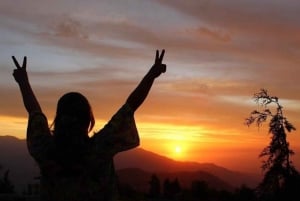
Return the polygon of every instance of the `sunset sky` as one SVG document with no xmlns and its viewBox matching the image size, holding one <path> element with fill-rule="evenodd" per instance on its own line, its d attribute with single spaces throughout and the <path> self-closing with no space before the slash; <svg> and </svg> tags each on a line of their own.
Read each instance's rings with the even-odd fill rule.
<svg viewBox="0 0 300 201">
<path fill-rule="evenodd" d="M 26 131 L 27 114 L 22 101 L 19 89 L 12 75 L 14 67 L 11 56 L 16 56 L 20 61 L 27 55 L 27 69 L 32 87 L 50 123 L 53 119 L 58 98 L 65 93 L 71 91 L 80 91 L 90 100 L 97 122 L 94 131 L 101 129 L 124 102 L 153 64 L 156 50 L 166 49 L 164 61 L 168 70 L 156 80 L 144 104 L 136 111 L 135 116 L 141 140 L 141 148 L 178 160 L 204 162 L 210 162 L 235 170 L 259 172 L 261 163 L 258 154 L 270 141 L 267 123 L 260 129 L 254 126 L 248 127 L 243 123 L 251 111 L 259 108 L 253 100 L 253 94 L 263 88 L 267 89 L 270 95 L 278 96 L 286 117 L 298 130 L 289 133 L 287 139 L 296 154 L 292 159 L 299 171 L 300 167 L 300 32 L 300 1 L 296 0 L 161 0 L 84 0 L 51 0 L 46 1 L 24 0 L 0 0 L 0 107 L 0 135 L 12 135 L 24 140 Z"/>
</svg>

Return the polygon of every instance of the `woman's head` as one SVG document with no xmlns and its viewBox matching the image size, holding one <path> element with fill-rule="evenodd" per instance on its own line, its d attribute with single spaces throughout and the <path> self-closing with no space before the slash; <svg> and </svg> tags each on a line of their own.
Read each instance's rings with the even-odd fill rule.
<svg viewBox="0 0 300 201">
<path fill-rule="evenodd" d="M 87 135 L 92 129 L 95 123 L 95 120 L 93 114 L 92 109 L 86 97 L 81 94 L 77 92 L 70 92 L 65 94 L 58 100 L 57 107 L 56 116 L 53 123 L 54 129 L 54 135 L 72 135 L 81 134 L 85 133 Z"/>
</svg>

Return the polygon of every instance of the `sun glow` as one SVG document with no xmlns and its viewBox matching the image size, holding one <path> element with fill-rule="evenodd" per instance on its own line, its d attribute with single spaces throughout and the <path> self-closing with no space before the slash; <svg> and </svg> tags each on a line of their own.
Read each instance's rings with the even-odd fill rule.
<svg viewBox="0 0 300 201">
<path fill-rule="evenodd" d="M 181 147 L 180 146 L 176 146 L 175 149 L 175 153 L 180 154 L 181 152 Z"/>
<path fill-rule="evenodd" d="M 189 143 L 184 141 L 172 141 L 174 142 L 170 142 L 166 145 L 168 150 L 167 151 L 167 155 L 172 158 L 176 160 L 186 160 L 187 154 L 189 147 Z"/>
<path fill-rule="evenodd" d="M 23 117 L 4 116 L 0 116 L 0 122 L 1 134 L 6 135 L 10 135 L 21 139 L 25 139 L 26 135 L 27 123 L 27 118 Z"/>
<path fill-rule="evenodd" d="M 139 123 L 138 127 L 141 140 L 141 147 L 147 150 L 153 151 L 160 154 L 171 158 L 175 160 L 190 160 L 190 153 L 194 146 L 200 144 L 203 148 L 203 143 L 207 141 L 206 134 L 210 132 L 210 130 L 202 126 L 194 125 L 167 124 L 155 123 Z M 153 146 L 155 143 L 155 149 Z"/>
</svg>

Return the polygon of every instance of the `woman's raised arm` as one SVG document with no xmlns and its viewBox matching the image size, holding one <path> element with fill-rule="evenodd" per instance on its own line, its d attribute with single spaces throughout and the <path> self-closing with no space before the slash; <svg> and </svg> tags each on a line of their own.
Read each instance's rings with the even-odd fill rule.
<svg viewBox="0 0 300 201">
<path fill-rule="evenodd" d="M 162 74 L 160 73 L 165 73 L 166 71 L 166 64 L 162 63 L 165 51 L 163 49 L 160 55 L 158 49 L 156 52 L 155 62 L 149 71 L 144 77 L 139 84 L 135 89 L 129 96 L 126 102 L 133 110 L 134 111 L 143 103 L 147 96 L 150 90 L 155 79 L 156 78 Z"/>
<path fill-rule="evenodd" d="M 18 84 L 20 89 L 23 100 L 24 105 L 28 113 L 29 114 L 33 112 L 40 112 L 42 111 L 40 106 L 30 85 L 26 69 L 27 61 L 27 57 L 24 57 L 22 66 L 20 66 L 18 62 L 14 56 L 12 56 L 13 61 L 16 67 L 13 72 L 13 77 L 14 75 L 15 80 Z"/>
</svg>

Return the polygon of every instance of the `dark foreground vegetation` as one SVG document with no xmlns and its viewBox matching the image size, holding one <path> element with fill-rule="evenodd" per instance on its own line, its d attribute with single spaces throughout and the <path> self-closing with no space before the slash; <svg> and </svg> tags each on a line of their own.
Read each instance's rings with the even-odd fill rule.
<svg viewBox="0 0 300 201">
<path fill-rule="evenodd" d="M 186 188 L 182 187 L 179 180 L 175 178 L 171 179 L 168 178 L 163 181 L 159 180 L 161 179 L 154 174 L 149 179 L 149 188 L 147 192 L 143 192 L 136 190 L 136 187 L 125 183 L 119 184 L 119 201 L 264 201 L 262 200 L 271 201 L 299 201 L 299 191 L 293 191 L 299 187 L 299 179 L 291 189 L 285 188 L 285 191 L 279 190 L 268 197 L 266 195 L 263 199 L 258 196 L 259 188 L 251 188 L 243 185 L 231 191 L 227 190 L 218 190 L 211 187 L 205 181 L 197 180 L 193 181 L 190 187 Z M 32 185 L 28 185 L 27 189 L 20 195 L 14 193 L 13 186 L 7 179 L 3 184 L 3 180 L 1 180 L 0 201 L 39 201 L 39 184 Z"/>
</svg>

